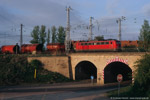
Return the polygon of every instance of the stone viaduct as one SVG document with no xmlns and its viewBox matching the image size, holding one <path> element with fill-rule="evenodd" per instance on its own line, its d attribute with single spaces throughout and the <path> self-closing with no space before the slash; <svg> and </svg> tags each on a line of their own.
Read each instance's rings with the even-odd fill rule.
<svg viewBox="0 0 150 100">
<path fill-rule="evenodd" d="M 67 56 L 63 56 L 41 57 L 28 57 L 28 61 L 30 61 L 34 59 L 38 59 L 39 60 L 43 63 L 44 67 L 45 68 L 51 71 L 57 72 L 67 77 L 75 79 L 90 79 L 91 74 L 92 75 L 97 79 L 97 83 L 99 84 L 103 84 L 107 83 L 116 82 L 116 77 L 118 74 L 122 74 L 124 78 L 124 80 L 132 80 L 134 76 L 135 66 L 134 68 L 135 62 L 139 59 L 141 59 L 141 56 L 145 54 L 144 53 L 134 52 L 99 52 L 95 53 L 74 53 L 70 54 Z"/>
</svg>

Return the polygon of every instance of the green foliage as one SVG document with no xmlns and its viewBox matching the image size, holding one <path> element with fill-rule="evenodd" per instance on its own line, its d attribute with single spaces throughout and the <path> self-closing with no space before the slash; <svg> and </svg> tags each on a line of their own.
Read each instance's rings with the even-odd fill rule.
<svg viewBox="0 0 150 100">
<path fill-rule="evenodd" d="M 135 80 L 134 84 L 129 92 L 129 95 L 134 96 L 141 97 L 145 97 L 149 96 L 150 98 L 150 90 L 149 92 L 150 88 L 150 55 L 146 54 L 141 58 L 143 59 L 139 59 L 136 63 L 135 68 L 136 66 L 135 76 Z"/>
<path fill-rule="evenodd" d="M 52 43 L 56 43 L 56 42 L 60 43 L 64 43 L 65 39 L 65 31 L 64 27 L 60 26 L 59 27 L 57 31 L 57 28 L 54 26 L 51 27 L 51 32 L 49 28 L 47 33 L 46 30 L 46 26 L 42 25 L 41 27 L 37 26 L 36 25 L 31 33 L 31 37 L 33 38 L 30 42 L 30 43 L 35 44 L 35 43 L 44 44 L 45 42 L 50 43 L 50 40 L 52 40 Z"/>
<path fill-rule="evenodd" d="M 104 36 L 96 36 L 94 40 L 95 40 L 99 41 L 104 40 Z"/>
<path fill-rule="evenodd" d="M 139 42 L 139 48 L 141 49 L 145 49 L 145 51 L 149 51 L 150 47 L 149 43 L 150 45 L 150 28 L 148 20 L 144 20 L 144 25 L 142 25 L 142 27 L 140 31 Z"/>
<path fill-rule="evenodd" d="M 40 35 L 39 42 L 40 44 L 44 44 L 46 40 L 46 26 L 42 25 L 40 31 Z"/>
<path fill-rule="evenodd" d="M 48 29 L 47 40 L 47 44 L 50 43 L 50 39 L 51 35 L 50 33 L 50 29 Z"/>
<path fill-rule="evenodd" d="M 30 43 L 35 44 L 35 43 L 44 44 L 46 40 L 46 33 L 47 35 L 46 30 L 46 26 L 42 25 L 41 28 L 39 26 L 35 26 L 32 32 L 31 33 L 31 37 L 33 38 L 30 42 Z"/>
<path fill-rule="evenodd" d="M 150 55 L 146 54 L 141 58 L 143 59 L 138 60 L 136 63 L 137 70 L 136 71 L 135 83 L 133 89 L 137 89 L 137 87 L 140 87 L 138 89 L 140 89 L 138 90 L 146 94 L 146 91 L 147 93 L 150 89 Z"/>
<path fill-rule="evenodd" d="M 60 43 L 64 43 L 65 39 L 65 32 L 64 27 L 60 26 L 59 25 L 57 36 L 57 42 Z"/>
<path fill-rule="evenodd" d="M 56 43 L 56 27 L 54 26 L 53 25 L 51 29 L 52 33 L 52 43 Z"/>
<path fill-rule="evenodd" d="M 0 55 L 0 69 L 1 67 L 0 74 L 0 85 L 14 85 L 24 83 L 51 83 L 62 82 L 71 81 L 71 80 L 62 75 L 58 73 L 49 71 L 43 68 L 41 62 L 37 60 L 32 60 L 29 64 L 27 61 L 27 57 L 22 55 Z M 34 79 L 34 73 L 35 67 L 37 70 L 37 79 Z"/>
<path fill-rule="evenodd" d="M 30 65 L 30 67 L 32 67 L 38 70 L 40 70 L 42 67 L 42 63 L 38 60 L 33 60 L 29 63 Z"/>
<path fill-rule="evenodd" d="M 35 44 L 35 43 L 39 43 L 39 36 L 40 32 L 39 34 L 40 28 L 39 26 L 35 26 L 32 32 L 31 33 L 31 37 L 33 38 L 30 42 L 30 43 Z"/>
<path fill-rule="evenodd" d="M 18 84 L 21 82 L 23 82 L 25 73 L 26 72 L 27 60 L 25 56 L 9 55 L 0 55 L 0 60 L 1 58 L 0 63 L 0 69 L 1 67 L 0 74 L 0 82 L 1 86 L 3 84 L 9 85 Z"/>
<path fill-rule="evenodd" d="M 133 97 L 133 96 L 129 94 L 133 94 L 131 92 L 132 86 L 126 86 L 128 87 L 121 88 L 120 91 L 120 97 Z M 109 91 L 108 94 L 109 97 L 118 97 L 118 90 L 112 90 L 114 91 Z"/>
</svg>

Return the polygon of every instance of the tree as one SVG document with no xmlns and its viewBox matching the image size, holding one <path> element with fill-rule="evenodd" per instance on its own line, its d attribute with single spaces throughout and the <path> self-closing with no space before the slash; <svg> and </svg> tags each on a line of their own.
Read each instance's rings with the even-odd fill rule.
<svg viewBox="0 0 150 100">
<path fill-rule="evenodd" d="M 65 39 L 65 32 L 64 27 L 60 26 L 59 25 L 57 36 L 57 42 L 60 43 L 64 43 Z"/>
<path fill-rule="evenodd" d="M 149 96 L 150 98 L 150 84 L 149 86 L 150 82 L 150 62 L 149 58 L 150 60 L 150 55 L 146 54 L 142 57 L 143 58 L 137 61 L 135 66 L 137 70 L 136 69 L 135 80 L 133 88 L 133 92 L 134 94 L 138 93 L 140 97 L 141 96 Z"/>
<path fill-rule="evenodd" d="M 51 38 L 50 33 L 50 29 L 48 29 L 47 39 L 47 43 L 50 43 L 50 36 Z"/>
<path fill-rule="evenodd" d="M 31 37 L 34 38 L 30 41 L 32 44 L 39 43 L 39 36 L 40 32 L 39 34 L 40 27 L 39 26 L 35 26 L 32 32 L 31 33 Z"/>
<path fill-rule="evenodd" d="M 146 20 L 144 20 L 144 25 L 142 25 L 142 27 L 140 31 L 139 41 L 139 45 L 140 49 L 142 47 L 146 50 L 144 51 L 148 51 L 149 47 L 150 39 L 150 29 L 149 22 Z"/>
<path fill-rule="evenodd" d="M 104 40 L 104 36 L 96 36 L 94 40 L 101 41 L 99 40 Z"/>
<path fill-rule="evenodd" d="M 39 42 L 40 44 L 44 44 L 46 40 L 46 26 L 42 25 L 40 31 L 40 35 Z"/>
<path fill-rule="evenodd" d="M 30 43 L 35 44 L 35 43 L 44 44 L 46 40 L 46 26 L 42 25 L 41 28 L 39 26 L 35 26 L 32 32 L 31 33 L 31 37 L 33 38 L 30 42 Z"/>
<path fill-rule="evenodd" d="M 52 33 L 52 43 L 56 43 L 56 27 L 54 26 L 53 25 L 51 29 Z"/>
</svg>

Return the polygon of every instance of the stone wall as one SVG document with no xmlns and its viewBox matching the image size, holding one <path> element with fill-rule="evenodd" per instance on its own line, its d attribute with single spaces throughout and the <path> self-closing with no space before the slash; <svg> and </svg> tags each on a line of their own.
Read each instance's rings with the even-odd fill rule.
<svg viewBox="0 0 150 100">
<path fill-rule="evenodd" d="M 74 81 L 75 79 L 75 69 L 78 64 L 83 61 L 88 61 L 92 63 L 97 68 L 97 83 L 104 84 L 103 76 L 104 72 L 104 68 L 110 63 L 118 61 L 119 62 L 125 63 L 126 64 L 130 67 L 133 72 L 135 71 L 135 66 L 134 68 L 135 62 L 139 59 L 141 59 L 141 56 L 145 54 L 146 53 L 132 52 L 100 52 L 96 53 L 78 53 L 70 54 L 71 60 L 72 69 L 73 77 Z M 102 80 L 98 80 L 99 78 Z"/>
<path fill-rule="evenodd" d="M 42 62 L 40 63 L 42 63 L 44 68 L 48 70 L 53 72 L 57 72 L 69 78 L 70 78 L 69 70 L 70 70 L 68 62 L 68 57 L 28 57 L 28 61 L 30 62 L 32 60 L 36 59 L 40 61 Z"/>
<path fill-rule="evenodd" d="M 68 55 L 70 56 L 58 57 L 28 57 L 28 60 L 29 62 L 34 59 L 40 60 L 43 64 L 45 69 L 49 69 L 48 70 L 53 72 L 57 72 L 69 78 L 74 79 L 75 79 L 75 68 L 77 65 L 78 64 L 83 61 L 88 61 L 95 65 L 97 69 L 97 79 L 100 78 L 101 78 L 101 81 L 97 81 L 97 83 L 101 83 L 104 84 L 103 75 L 104 68 L 110 63 L 117 61 L 120 62 L 127 64 L 131 69 L 133 71 L 135 70 L 134 66 L 136 61 L 142 58 L 140 57 L 146 53 L 132 52 L 99 52 L 97 53 L 75 53 Z"/>
</svg>

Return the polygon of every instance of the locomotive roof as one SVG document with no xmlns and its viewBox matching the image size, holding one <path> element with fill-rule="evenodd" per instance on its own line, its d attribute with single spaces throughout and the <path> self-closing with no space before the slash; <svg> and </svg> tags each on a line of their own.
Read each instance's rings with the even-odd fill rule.
<svg viewBox="0 0 150 100">
<path fill-rule="evenodd" d="M 100 42 L 113 41 L 119 41 L 117 40 L 102 40 L 100 41 L 76 41 L 79 42 Z"/>
</svg>

